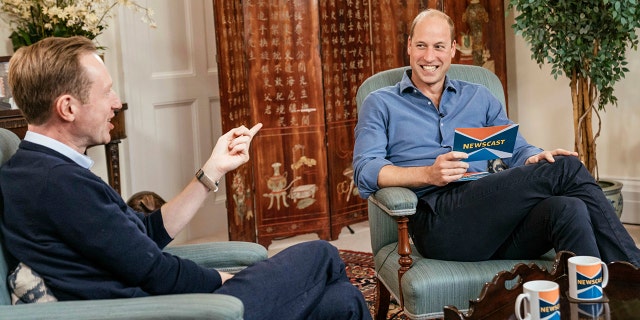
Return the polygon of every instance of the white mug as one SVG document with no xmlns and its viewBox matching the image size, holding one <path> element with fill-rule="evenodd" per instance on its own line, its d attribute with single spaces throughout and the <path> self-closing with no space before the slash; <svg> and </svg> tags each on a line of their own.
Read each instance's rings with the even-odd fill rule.
<svg viewBox="0 0 640 320">
<path fill-rule="evenodd" d="M 523 293 L 518 296 L 515 303 L 515 310 L 517 319 L 522 320 L 560 320 L 560 298 L 559 285 L 553 281 L 541 280 L 529 281 L 523 284 Z M 524 305 L 524 315 L 522 315 L 522 305 Z"/>
<path fill-rule="evenodd" d="M 575 256 L 568 259 L 569 293 L 569 297 L 579 300 L 589 301 L 603 299 L 603 288 L 608 284 L 608 269 L 606 264 L 596 257 L 588 256 Z"/>
</svg>

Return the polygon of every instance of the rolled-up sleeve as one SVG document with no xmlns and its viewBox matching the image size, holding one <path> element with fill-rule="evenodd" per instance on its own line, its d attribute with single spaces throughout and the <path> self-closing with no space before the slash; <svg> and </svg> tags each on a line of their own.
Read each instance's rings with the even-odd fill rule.
<svg viewBox="0 0 640 320">
<path fill-rule="evenodd" d="M 372 193 L 379 189 L 377 181 L 380 170 L 385 166 L 392 163 L 386 159 L 388 113 L 378 106 L 384 104 L 383 101 L 379 101 L 376 96 L 370 94 L 364 101 L 359 112 L 358 121 L 355 130 L 355 138 L 353 164 L 354 172 L 354 180 L 361 197 L 366 199 Z"/>
</svg>

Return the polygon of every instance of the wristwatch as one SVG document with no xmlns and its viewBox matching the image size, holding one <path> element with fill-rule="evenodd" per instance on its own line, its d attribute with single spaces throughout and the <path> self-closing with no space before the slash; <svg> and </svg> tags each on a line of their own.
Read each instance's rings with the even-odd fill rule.
<svg viewBox="0 0 640 320">
<path fill-rule="evenodd" d="M 218 180 L 214 182 L 210 177 L 206 175 L 202 168 L 200 169 L 199 169 L 195 175 L 195 176 L 198 180 L 200 182 L 211 191 L 216 192 L 219 190 L 219 180 Z"/>
</svg>

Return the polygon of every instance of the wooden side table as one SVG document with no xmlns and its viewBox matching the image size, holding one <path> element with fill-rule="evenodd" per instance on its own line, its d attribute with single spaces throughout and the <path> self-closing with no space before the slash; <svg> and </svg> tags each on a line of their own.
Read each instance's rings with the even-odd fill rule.
<svg viewBox="0 0 640 320">
<path fill-rule="evenodd" d="M 27 123 L 22 115 L 20 110 L 13 109 L 11 110 L 4 110 L 0 111 L 0 127 L 7 129 L 15 133 L 22 140 L 27 130 Z"/>
<path fill-rule="evenodd" d="M 104 145 L 107 165 L 108 181 L 109 185 L 115 189 L 119 193 L 121 193 L 120 162 L 119 159 L 119 145 L 122 139 L 126 139 L 125 118 L 125 114 L 123 111 L 128 108 L 127 104 L 123 102 L 122 107 L 116 114 L 112 121 L 114 128 L 111 132 L 111 141 Z M 20 110 L 2 110 L 0 113 L 0 127 L 7 129 L 15 133 L 22 140 L 27 132 L 27 123 Z"/>
<path fill-rule="evenodd" d="M 556 256 L 553 270 L 545 270 L 534 264 L 518 264 L 510 271 L 503 271 L 497 274 L 492 281 L 486 284 L 481 291 L 479 298 L 470 301 L 467 313 L 460 310 L 454 306 L 444 306 L 444 320 L 485 320 L 516 319 L 515 312 L 515 302 L 517 297 L 522 291 L 522 286 L 525 282 L 533 280 L 547 280 L 559 283 L 560 291 L 561 319 L 577 319 L 570 310 L 578 304 L 567 299 L 568 285 L 568 271 L 567 260 L 574 254 L 566 251 L 561 251 Z M 613 262 L 608 264 L 609 274 L 609 284 L 603 289 L 608 299 L 602 319 L 636 319 L 640 312 L 640 269 L 627 262 Z M 515 285 L 510 281 L 516 280 Z M 590 302 L 583 302 L 584 305 Z"/>
</svg>

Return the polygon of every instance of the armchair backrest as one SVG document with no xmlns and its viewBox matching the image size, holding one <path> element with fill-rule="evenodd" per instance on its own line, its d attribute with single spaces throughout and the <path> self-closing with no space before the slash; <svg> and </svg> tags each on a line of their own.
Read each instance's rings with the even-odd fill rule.
<svg viewBox="0 0 640 320">
<path fill-rule="evenodd" d="M 8 289 L 6 280 L 8 275 L 8 264 L 3 241 L 2 229 L 0 227 L 0 305 L 10 305 L 11 303 L 10 294 Z M 0 166 L 10 158 L 16 151 L 21 140 L 12 132 L 3 128 L 0 128 Z M 3 208 L 2 197 L 0 195 L 0 217 L 1 219 Z M 0 218 L 0 224 L 2 221 Z"/>
<path fill-rule="evenodd" d="M 501 102 L 503 106 L 506 106 L 505 96 L 502 84 L 498 77 L 493 73 L 487 69 L 482 67 L 472 65 L 452 64 L 448 72 L 448 76 L 452 79 L 462 80 L 483 85 L 487 87 L 492 94 Z M 383 71 L 375 74 L 364 81 L 359 88 L 357 92 L 356 100 L 358 108 L 369 93 L 382 87 L 394 85 L 401 80 L 404 72 L 411 67 L 407 66 Z"/>
<path fill-rule="evenodd" d="M 0 166 L 10 158 L 16 151 L 20 142 L 20 140 L 18 136 L 12 132 L 4 128 L 0 128 Z"/>
</svg>

